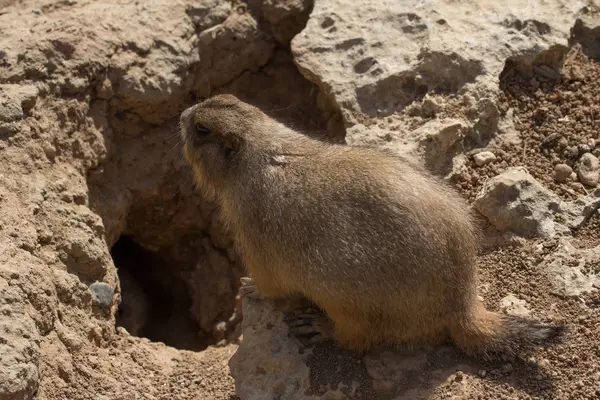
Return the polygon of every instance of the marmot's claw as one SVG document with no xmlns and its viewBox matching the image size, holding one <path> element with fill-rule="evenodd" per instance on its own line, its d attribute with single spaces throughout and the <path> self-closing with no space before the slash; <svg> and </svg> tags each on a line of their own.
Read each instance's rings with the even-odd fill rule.
<svg viewBox="0 0 600 400">
<path fill-rule="evenodd" d="M 245 297 L 252 300 L 260 300 L 260 294 L 255 284 L 253 279 L 248 277 L 243 277 L 239 279 L 241 280 L 242 285 L 239 289 L 240 294 Z"/>
<path fill-rule="evenodd" d="M 296 312 L 291 316 L 287 320 L 289 328 L 289 333 L 297 338 L 304 345 L 314 345 L 331 339 L 332 325 L 327 315 L 322 312 L 312 309 Z"/>
<path fill-rule="evenodd" d="M 253 278 L 249 277 L 241 277 L 240 280 L 243 286 L 255 286 L 255 282 Z"/>
</svg>

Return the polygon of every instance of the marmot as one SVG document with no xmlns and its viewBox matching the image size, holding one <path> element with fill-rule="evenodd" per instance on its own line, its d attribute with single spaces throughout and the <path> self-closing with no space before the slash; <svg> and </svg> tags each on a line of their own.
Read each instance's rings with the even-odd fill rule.
<svg viewBox="0 0 600 400">
<path fill-rule="evenodd" d="M 221 218 L 233 235 L 235 245 L 261 297 L 279 298 L 301 294 L 323 309 L 333 324 L 333 338 L 345 348 L 365 351 L 376 345 L 434 345 L 449 337 L 466 354 L 484 357 L 499 353 L 515 355 L 521 346 L 537 344 L 562 336 L 565 325 L 546 324 L 486 310 L 477 295 L 475 259 L 477 252 L 477 234 L 466 202 L 442 180 L 393 153 L 374 148 L 324 143 L 299 133 L 272 119 L 257 108 L 231 95 L 217 95 L 183 111 L 179 120 L 185 155 L 192 168 L 198 187 L 219 204 Z"/>
</svg>

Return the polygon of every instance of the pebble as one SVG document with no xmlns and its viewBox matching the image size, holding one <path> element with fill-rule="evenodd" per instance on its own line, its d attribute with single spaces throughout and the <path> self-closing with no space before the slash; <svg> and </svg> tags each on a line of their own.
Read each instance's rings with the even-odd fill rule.
<svg viewBox="0 0 600 400">
<path fill-rule="evenodd" d="M 474 161 L 477 166 L 483 166 L 488 164 L 494 161 L 496 158 L 495 154 L 489 151 L 481 151 L 483 152 L 476 153 L 473 157 Z"/>
<path fill-rule="evenodd" d="M 595 188 L 600 180 L 600 161 L 597 157 L 590 153 L 586 153 L 579 159 L 579 164 L 578 171 L 579 181 L 584 184 Z"/>
<path fill-rule="evenodd" d="M 572 168 L 569 165 L 565 164 L 557 164 L 554 169 L 554 178 L 556 182 L 563 182 L 567 180 L 567 178 L 569 178 L 573 172 Z"/>
<path fill-rule="evenodd" d="M 570 159 L 576 159 L 579 155 L 579 150 L 578 146 L 574 146 L 567 148 L 565 151 L 565 157 L 569 158 Z"/>
<path fill-rule="evenodd" d="M 45 154 L 49 160 L 53 160 L 56 156 L 57 155 L 57 151 L 55 147 L 51 144 L 47 142 L 42 143 L 42 147 L 44 151 Z"/>
<path fill-rule="evenodd" d="M 558 146 L 562 149 L 566 148 L 568 145 L 568 141 L 565 137 L 561 137 L 558 142 Z"/>
<path fill-rule="evenodd" d="M 33 8 L 31 11 L 35 14 L 39 15 L 43 14 L 42 10 L 39 8 Z"/>
<path fill-rule="evenodd" d="M 551 365 L 549 360 L 547 359 L 543 359 L 539 361 L 538 366 L 542 368 L 549 368 L 550 366 Z"/>
<path fill-rule="evenodd" d="M 114 292 L 113 288 L 105 282 L 99 282 L 97 281 L 90 285 L 90 290 L 92 291 L 94 299 L 100 305 L 105 307 L 109 307 L 112 303 Z"/>
<path fill-rule="evenodd" d="M 578 145 L 579 154 L 584 154 L 590 152 L 591 152 L 592 148 L 589 144 L 582 144 Z"/>
<path fill-rule="evenodd" d="M 585 187 L 579 182 L 572 182 L 570 185 L 571 188 L 580 193 L 585 193 Z"/>
</svg>

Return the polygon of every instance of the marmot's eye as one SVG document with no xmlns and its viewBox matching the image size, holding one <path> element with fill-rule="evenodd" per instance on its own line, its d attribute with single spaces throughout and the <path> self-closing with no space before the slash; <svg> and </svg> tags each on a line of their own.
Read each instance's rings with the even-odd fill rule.
<svg viewBox="0 0 600 400">
<path fill-rule="evenodd" d="M 210 134 L 211 133 L 210 129 L 201 124 L 197 123 L 195 125 L 196 133 L 201 136 L 205 136 Z"/>
</svg>

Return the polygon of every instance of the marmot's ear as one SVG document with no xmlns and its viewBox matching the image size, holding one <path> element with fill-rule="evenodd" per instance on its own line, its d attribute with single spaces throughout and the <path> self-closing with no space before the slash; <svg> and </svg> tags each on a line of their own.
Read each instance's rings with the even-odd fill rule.
<svg viewBox="0 0 600 400">
<path fill-rule="evenodd" d="M 233 135 L 228 135 L 224 138 L 223 143 L 223 152 L 226 158 L 230 158 L 236 154 L 239 150 L 241 141 L 240 140 L 237 136 Z"/>
</svg>

